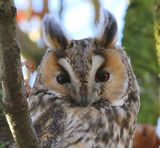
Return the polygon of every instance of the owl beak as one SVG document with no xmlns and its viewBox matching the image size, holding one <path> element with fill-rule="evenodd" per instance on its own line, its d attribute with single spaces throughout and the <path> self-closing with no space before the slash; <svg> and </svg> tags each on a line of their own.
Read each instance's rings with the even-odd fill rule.
<svg viewBox="0 0 160 148">
<path fill-rule="evenodd" d="M 78 102 L 81 106 L 85 107 L 89 105 L 88 95 L 88 91 L 86 86 L 82 86 L 81 88 L 80 86 L 80 92 L 79 90 L 80 97 Z"/>
<path fill-rule="evenodd" d="M 80 102 L 79 102 L 81 106 L 86 107 L 90 104 L 89 103 L 87 97 L 84 96 L 80 98 Z"/>
</svg>

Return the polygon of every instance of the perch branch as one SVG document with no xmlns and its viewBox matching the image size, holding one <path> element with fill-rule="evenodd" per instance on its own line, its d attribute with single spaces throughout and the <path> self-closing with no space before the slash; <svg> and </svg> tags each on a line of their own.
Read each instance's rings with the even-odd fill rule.
<svg viewBox="0 0 160 148">
<path fill-rule="evenodd" d="M 4 111 L 6 118 L 15 141 L 18 147 L 23 148 L 37 148 L 39 147 L 37 138 L 32 125 L 27 104 L 26 94 L 24 86 L 23 78 L 22 74 L 20 56 L 20 50 L 16 40 L 16 9 L 13 0 L 0 0 L 0 61 L 1 73 L 0 71 L 1 77 L 0 75 L 1 80 L 3 93 L 3 97 L 1 101 Z"/>
</svg>

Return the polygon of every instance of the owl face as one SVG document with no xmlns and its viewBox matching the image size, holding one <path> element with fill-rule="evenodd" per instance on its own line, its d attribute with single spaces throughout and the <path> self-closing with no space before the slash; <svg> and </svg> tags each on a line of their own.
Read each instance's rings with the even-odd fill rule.
<svg viewBox="0 0 160 148">
<path fill-rule="evenodd" d="M 100 100 L 105 100 L 114 105 L 121 105 L 125 99 L 125 98 L 129 83 L 129 79 L 128 72 L 126 68 L 128 60 L 123 50 L 124 49 L 119 48 L 114 45 L 114 38 L 116 33 L 117 27 L 116 22 L 113 16 L 108 12 L 106 12 L 105 28 L 104 28 L 100 37 L 93 39 L 74 40 L 70 41 L 66 38 L 62 30 L 56 21 L 52 17 L 48 15 L 44 18 L 43 23 L 43 33 L 45 40 L 47 44 L 51 49 L 47 57 L 44 61 L 41 68 L 42 73 L 41 75 L 44 85 L 47 89 L 51 90 L 60 94 L 70 101 L 74 104 L 80 106 L 86 106 L 91 105 L 96 102 Z"/>
</svg>

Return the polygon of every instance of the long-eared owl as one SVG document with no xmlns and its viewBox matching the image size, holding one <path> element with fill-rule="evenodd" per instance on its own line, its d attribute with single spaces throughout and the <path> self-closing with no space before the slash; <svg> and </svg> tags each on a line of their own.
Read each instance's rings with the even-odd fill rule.
<svg viewBox="0 0 160 148">
<path fill-rule="evenodd" d="M 139 93 L 136 79 L 131 66 L 130 61 L 123 48 L 116 45 L 115 42 L 115 38 L 117 31 L 117 24 L 114 16 L 106 10 L 104 10 L 101 32 L 96 38 L 87 38 L 79 40 L 69 40 L 66 36 L 59 24 L 51 15 L 46 15 L 43 20 L 42 26 L 42 30 L 45 42 L 49 48 L 44 57 L 38 69 L 38 74 L 32 91 L 29 100 L 29 106 L 33 124 L 42 147 L 47 148 L 128 148 L 132 147 L 132 143 L 136 121 L 136 117 L 139 110 Z"/>
</svg>

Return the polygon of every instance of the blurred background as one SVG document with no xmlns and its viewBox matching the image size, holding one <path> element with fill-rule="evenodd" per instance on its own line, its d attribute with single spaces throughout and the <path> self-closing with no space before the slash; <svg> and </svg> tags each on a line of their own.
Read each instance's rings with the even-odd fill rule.
<svg viewBox="0 0 160 148">
<path fill-rule="evenodd" d="M 18 30 L 18 38 L 21 49 L 22 56 L 22 60 L 25 66 L 23 68 L 24 76 L 29 85 L 33 86 L 34 79 L 36 74 L 36 70 L 47 48 L 45 45 L 41 35 L 41 23 L 43 16 L 47 13 L 52 13 L 56 18 L 60 20 L 62 25 L 66 29 L 64 29 L 69 38 L 74 39 L 79 39 L 89 37 L 95 37 L 98 32 L 98 25 L 100 13 L 100 10 L 106 8 L 114 14 L 117 20 L 118 24 L 117 44 L 118 44 L 124 47 L 128 55 L 130 56 L 133 68 L 138 80 L 140 88 L 141 96 L 141 107 L 138 118 L 138 123 L 143 123 L 150 124 L 154 126 L 157 124 L 157 121 L 160 116 L 160 78 L 159 80 L 160 65 L 158 65 L 158 50 L 156 50 L 153 25 L 154 27 L 154 11 L 155 3 L 151 0 L 15 0 L 15 3 L 18 10 L 17 14 Z M 0 124 L 2 124 L 3 115 L 0 114 Z M 2 94 L 1 89 L 0 94 Z"/>
</svg>

